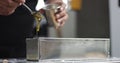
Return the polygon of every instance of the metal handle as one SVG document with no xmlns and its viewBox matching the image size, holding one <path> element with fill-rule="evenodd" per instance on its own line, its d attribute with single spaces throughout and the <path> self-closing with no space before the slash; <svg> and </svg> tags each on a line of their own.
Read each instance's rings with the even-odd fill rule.
<svg viewBox="0 0 120 63">
<path fill-rule="evenodd" d="M 33 11 L 29 8 L 31 7 L 29 7 L 25 4 L 23 2 L 23 6 L 24 6 L 29 10 L 32 15 L 33 13 Z"/>
</svg>

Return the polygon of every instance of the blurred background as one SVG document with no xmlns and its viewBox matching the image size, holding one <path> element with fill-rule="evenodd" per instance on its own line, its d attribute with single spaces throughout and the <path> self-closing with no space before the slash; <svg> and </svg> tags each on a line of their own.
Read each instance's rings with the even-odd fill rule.
<svg viewBox="0 0 120 63">
<path fill-rule="evenodd" d="M 109 30 L 110 30 L 109 27 L 109 4 L 108 6 L 109 1 L 107 0 L 62 0 L 65 1 L 67 5 L 67 9 L 69 16 L 68 20 L 67 21 L 64 26 L 63 28 L 62 26 L 61 33 L 62 37 L 73 38 L 108 38 L 110 37 Z M 53 27 L 49 27 L 49 36 L 52 37 L 56 37 L 56 32 L 54 28 Z"/>
<path fill-rule="evenodd" d="M 97 38 L 102 39 L 100 38 L 105 39 L 110 39 L 109 44 L 110 42 L 110 55 L 114 57 L 120 57 L 120 49 L 117 48 L 120 48 L 120 35 L 119 35 L 120 30 L 119 26 L 120 28 L 120 0 L 62 0 L 67 4 L 67 8 L 66 9 L 68 13 L 69 17 L 64 26 L 59 30 L 55 30 L 54 27 L 49 27 L 48 30 L 49 28 L 48 35 L 50 37 L 55 37 L 72 38 L 91 38 L 95 39 Z"/>
</svg>

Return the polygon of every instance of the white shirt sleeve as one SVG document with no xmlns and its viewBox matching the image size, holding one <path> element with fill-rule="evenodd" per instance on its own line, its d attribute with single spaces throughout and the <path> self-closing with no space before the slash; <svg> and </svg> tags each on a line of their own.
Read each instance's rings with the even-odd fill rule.
<svg viewBox="0 0 120 63">
<path fill-rule="evenodd" d="M 63 1 L 66 5 L 66 10 L 68 7 L 68 0 L 63 0 Z"/>
<path fill-rule="evenodd" d="M 44 7 L 45 5 L 44 0 L 38 0 L 36 7 L 36 10 L 38 10 Z"/>
</svg>

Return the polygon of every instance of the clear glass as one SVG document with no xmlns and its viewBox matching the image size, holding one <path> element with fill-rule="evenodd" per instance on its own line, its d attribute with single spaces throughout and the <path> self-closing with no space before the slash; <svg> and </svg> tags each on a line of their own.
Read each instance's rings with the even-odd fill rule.
<svg viewBox="0 0 120 63">
<path fill-rule="evenodd" d="M 110 49 L 110 43 L 109 39 L 99 38 L 39 38 L 40 46 L 40 56 L 41 56 L 40 58 L 41 60 L 46 59 L 73 59 L 88 58 L 86 59 L 91 58 L 89 59 L 94 58 L 92 59 L 97 58 L 107 58 L 109 57 Z"/>
<path fill-rule="evenodd" d="M 59 25 L 59 22 L 58 24 L 55 17 L 55 13 L 59 12 L 59 9 L 61 6 L 57 4 L 45 4 L 47 5 L 43 8 L 45 12 L 46 18 L 48 22 L 50 25 L 55 27 L 56 29 Z"/>
</svg>

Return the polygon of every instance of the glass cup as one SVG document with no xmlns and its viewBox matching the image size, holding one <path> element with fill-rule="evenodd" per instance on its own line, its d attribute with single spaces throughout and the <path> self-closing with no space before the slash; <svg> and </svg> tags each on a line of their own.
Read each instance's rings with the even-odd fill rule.
<svg viewBox="0 0 120 63">
<path fill-rule="evenodd" d="M 46 18 L 48 22 L 50 25 L 56 27 L 54 28 L 58 28 L 59 27 L 59 23 L 57 22 L 55 17 L 55 13 L 59 12 L 59 10 L 61 6 L 58 4 L 46 4 L 46 5 L 43 9 L 45 12 Z"/>
</svg>

